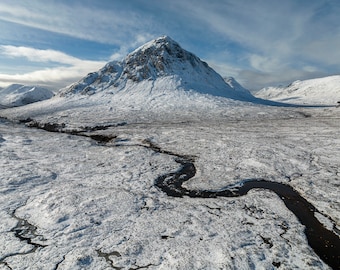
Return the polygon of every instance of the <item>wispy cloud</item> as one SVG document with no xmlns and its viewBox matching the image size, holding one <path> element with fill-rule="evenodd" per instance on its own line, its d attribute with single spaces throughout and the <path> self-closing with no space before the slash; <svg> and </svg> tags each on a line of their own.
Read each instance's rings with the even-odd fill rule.
<svg viewBox="0 0 340 270">
<path fill-rule="evenodd" d="M 304 69 L 296 69 L 290 68 L 287 69 L 269 73 L 251 70 L 246 70 L 244 69 L 239 71 L 238 75 L 242 84 L 249 89 L 254 90 L 258 90 L 264 87 L 268 86 L 272 86 L 287 85 L 296 80 L 300 80 L 301 78 L 308 79 L 323 77 L 332 74 L 328 74 L 321 71 L 310 69 L 312 70 Z"/>
<path fill-rule="evenodd" d="M 226 43 L 235 42 L 246 50 L 247 54 L 242 56 L 242 66 L 234 65 L 239 72 L 236 76 L 241 80 L 248 81 L 252 80 L 254 85 L 259 86 L 267 83 L 284 82 L 297 78 L 306 78 L 314 74 L 325 74 L 330 65 L 337 66 L 337 70 L 340 71 L 340 53 L 338 49 L 340 42 L 340 2 L 332 0 L 324 1 L 249 1 L 245 0 L 235 1 L 230 0 L 222 1 L 188 1 L 172 0 L 172 7 L 185 15 L 192 24 L 199 24 L 224 38 Z M 220 67 L 224 64 L 217 54 L 212 60 L 218 62 Z M 305 70 L 314 65 L 319 71 L 310 72 Z M 225 63 L 226 69 L 230 68 L 230 63 Z M 247 59 L 246 64 L 243 58 Z"/>
<path fill-rule="evenodd" d="M 4 0 L 0 2 L 0 18 L 3 20 L 52 32 L 63 34 L 83 39 L 110 44 L 121 44 L 126 41 L 134 41 L 138 39 L 138 36 L 148 34 L 147 29 L 151 28 L 152 22 L 141 14 L 130 9 L 122 9 L 119 5 L 116 9 L 113 1 L 110 9 L 100 8 L 100 2 L 96 1 L 84 3 L 83 1 L 74 2 L 64 1 L 29 1 L 12 1 Z"/>
<path fill-rule="evenodd" d="M 0 74 L 0 86 L 5 86 L 12 83 L 33 84 L 45 85 L 56 90 L 69 84 L 72 83 L 88 73 L 96 70 L 103 66 L 106 62 L 98 61 L 92 61 L 79 59 L 61 52 L 53 50 L 42 50 L 19 46 L 21 47 L 11 46 L 0 46 L 0 53 L 3 57 L 20 58 L 25 58 L 32 62 L 41 62 L 46 64 L 47 68 L 37 70 L 20 74 Z M 52 61 L 56 67 L 48 67 Z"/>
<path fill-rule="evenodd" d="M 296 79 L 308 78 L 313 74 L 327 74 L 340 72 L 340 50 L 338 50 L 340 42 L 340 2 L 336 0 L 293 0 L 281 1 L 259 0 L 222 0 L 175 0 L 167 1 L 145 0 L 128 1 L 124 0 L 110 1 L 87 1 L 75 0 L 45 1 L 41 0 L 29 1 L 19 0 L 15 1 L 3 0 L 0 3 L 0 20 L 46 31 L 52 35 L 56 33 L 83 40 L 112 45 L 117 50 L 108 52 L 107 59 L 119 60 L 138 46 L 161 34 L 175 35 L 175 39 L 179 38 L 180 43 L 199 52 L 198 56 L 204 59 L 214 67 L 224 76 L 234 75 L 239 81 L 247 82 L 247 87 L 252 88 L 264 86 L 270 83 L 282 83 Z M 54 61 L 53 59 L 60 59 L 56 62 L 63 64 L 63 69 L 79 66 L 77 62 L 82 60 L 62 53 L 62 48 L 58 49 L 59 56 L 47 51 L 36 56 L 26 48 L 15 48 L 14 52 L 29 60 Z M 8 46 L 0 49 L 9 56 L 12 48 Z M 35 47 L 33 43 L 29 45 L 23 45 Z"/>
<path fill-rule="evenodd" d="M 0 54 L 4 55 L 4 56 L 16 58 L 17 57 L 23 57 L 33 62 L 54 62 L 73 65 L 79 63 L 80 59 L 74 57 L 61 52 L 49 49 L 45 50 L 41 50 L 22 46 L 0 45 Z"/>
</svg>

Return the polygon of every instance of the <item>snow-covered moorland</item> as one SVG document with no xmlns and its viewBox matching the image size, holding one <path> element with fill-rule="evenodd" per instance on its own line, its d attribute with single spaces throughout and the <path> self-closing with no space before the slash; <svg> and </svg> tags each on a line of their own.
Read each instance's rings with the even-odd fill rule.
<svg viewBox="0 0 340 270">
<path fill-rule="evenodd" d="M 317 208 L 316 218 L 338 237 L 340 217 L 339 191 L 340 129 L 340 110 L 336 108 L 299 108 L 262 105 L 247 92 L 237 93 L 197 59 L 174 46 L 187 72 L 192 73 L 192 66 L 203 74 L 212 73 L 207 77 L 203 77 L 198 92 L 188 76 L 176 76 L 183 66 L 177 60 L 174 65 L 154 69 L 158 59 L 148 58 L 151 62 L 140 64 L 117 63 L 121 68 L 106 74 L 105 68 L 93 76 L 97 78 L 84 85 L 86 78 L 49 100 L 25 106 L 0 111 L 0 116 L 16 121 L 21 120 L 28 126 L 1 119 L 0 126 L 0 193 L 2 223 L 0 227 L 0 269 L 331 269 L 309 245 L 302 225 L 280 197 L 268 190 L 254 189 L 244 196 L 228 198 L 223 197 L 209 198 L 171 197 L 155 185 L 160 176 L 172 176 L 181 168 L 180 159 L 187 159 L 195 165 L 196 174 L 183 185 L 189 190 L 222 190 L 226 187 L 237 187 L 248 179 L 262 179 L 290 185 Z M 140 51 L 149 52 L 153 47 L 164 46 L 157 39 L 131 55 L 126 59 L 145 59 Z M 172 47 L 166 47 L 163 56 L 168 64 L 174 63 Z M 144 74 L 141 78 L 130 74 Z M 166 38 L 166 42 L 172 46 L 172 41 Z M 212 75 L 215 79 L 207 82 Z"/>
</svg>

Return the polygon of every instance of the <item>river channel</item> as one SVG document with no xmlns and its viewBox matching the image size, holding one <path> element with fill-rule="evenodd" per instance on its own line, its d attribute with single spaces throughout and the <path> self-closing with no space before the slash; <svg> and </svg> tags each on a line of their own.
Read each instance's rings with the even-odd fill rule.
<svg viewBox="0 0 340 270">
<path fill-rule="evenodd" d="M 196 175 L 196 169 L 192 160 L 178 159 L 176 161 L 181 164 L 181 168 L 177 171 L 162 175 L 155 180 L 155 185 L 169 196 L 176 197 L 180 197 L 187 196 L 193 198 L 206 198 L 229 197 L 238 197 L 246 195 L 251 189 L 265 189 L 270 190 L 276 193 L 286 206 L 298 219 L 305 227 L 305 232 L 309 245 L 322 260 L 334 269 L 340 269 L 340 237 L 335 233 L 325 228 L 315 216 L 315 212 L 319 212 L 314 206 L 301 196 L 298 192 L 288 185 L 276 182 L 267 181 L 263 179 L 255 179 L 244 181 L 241 185 L 215 191 L 205 190 L 189 190 L 182 186 L 184 183 Z"/>
</svg>

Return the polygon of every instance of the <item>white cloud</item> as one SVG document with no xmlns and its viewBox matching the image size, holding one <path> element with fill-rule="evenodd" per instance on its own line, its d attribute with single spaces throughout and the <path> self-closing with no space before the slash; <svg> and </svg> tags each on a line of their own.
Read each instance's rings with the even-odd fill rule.
<svg viewBox="0 0 340 270">
<path fill-rule="evenodd" d="M 2 20 L 19 24 L 44 30 L 67 35 L 87 40 L 111 44 L 117 44 L 121 45 L 128 41 L 134 42 L 134 37 L 141 35 L 148 35 L 148 30 L 152 24 L 148 18 L 130 9 L 115 8 L 115 3 L 112 1 L 112 7 L 108 10 L 96 7 L 98 2 L 89 2 L 85 4 L 82 2 L 77 3 L 44 1 L 12 1 L 4 0 L 0 2 L 0 17 Z"/>
<path fill-rule="evenodd" d="M 194 25 L 198 24 L 202 27 L 207 27 L 206 32 L 213 33 L 225 39 L 226 44 L 231 41 L 242 47 L 246 54 L 240 57 L 247 57 L 248 67 L 242 58 L 242 66 L 235 63 L 225 63 L 226 66 L 236 66 L 238 70 L 244 70 L 236 75 L 237 79 L 249 82 L 253 79 L 254 84 L 246 83 L 248 87 L 255 88 L 270 84 L 308 78 L 316 74 L 320 75 L 330 73 L 330 69 L 335 73 L 340 71 L 340 64 L 338 60 L 340 56 L 339 46 L 340 42 L 340 22 L 339 18 L 340 8 L 340 1 L 319 1 L 315 0 L 307 1 L 251 1 L 245 0 L 205 1 L 201 0 L 191 1 L 172 0 L 173 10 L 177 10 L 187 17 L 187 21 Z M 220 56 L 216 52 L 216 57 L 211 61 L 221 62 Z M 313 66 L 312 72 L 307 70 L 309 66 Z"/>
<path fill-rule="evenodd" d="M 4 74 L 0 74 L 0 79 L 1 83 L 0 86 L 4 87 L 10 84 L 16 83 L 27 84 L 39 85 L 43 85 L 49 88 L 56 90 L 66 86 L 78 80 L 85 75 L 91 71 L 94 71 L 100 68 L 103 65 L 101 65 L 90 63 L 90 65 L 86 65 L 86 63 L 84 60 L 83 65 L 68 67 L 48 68 L 27 73 L 23 74 L 10 74 L 12 75 Z"/>
<path fill-rule="evenodd" d="M 296 80 L 306 79 L 310 79 L 330 75 L 319 71 L 299 69 L 300 70 L 294 69 L 287 69 L 283 70 L 280 70 L 276 72 L 272 72 L 268 73 L 251 70 L 241 70 L 236 77 L 238 79 L 242 82 L 244 87 L 250 90 L 255 91 L 259 90 L 264 87 L 268 86 L 272 86 L 287 85 Z"/>
<path fill-rule="evenodd" d="M 42 50 L 26 47 L 4 46 L 0 46 L 0 54 L 7 57 L 26 58 L 32 62 L 41 62 L 46 63 L 46 67 L 51 62 L 59 64 L 57 67 L 41 69 L 21 74 L 0 74 L 0 86 L 6 86 L 13 83 L 31 84 L 38 85 L 43 85 L 56 90 L 78 80 L 90 72 L 95 71 L 104 66 L 105 62 L 99 61 L 92 61 L 79 59 L 61 52 L 53 50 Z"/>
<path fill-rule="evenodd" d="M 133 49 L 151 39 L 156 37 L 156 33 L 175 34 L 188 44 L 192 44 L 192 37 L 199 43 L 204 43 L 203 55 L 197 55 L 208 60 L 221 75 L 231 76 L 250 85 L 250 80 L 255 81 L 251 85 L 261 87 L 267 84 L 297 79 L 298 74 L 302 80 L 314 74 L 340 72 L 340 53 L 338 49 L 340 42 L 340 3 L 336 0 L 285 1 L 249 0 L 209 0 L 174 0 L 168 1 L 140 0 L 133 3 L 121 0 L 113 1 L 47 1 L 1 0 L 0 5 L 0 19 L 6 21 L 86 40 L 115 45 L 119 49 L 111 55 L 110 60 L 120 60 Z M 69 65 L 69 69 L 81 66 L 83 60 L 55 51 L 40 52 L 36 55 L 26 47 L 21 49 L 1 46 L 1 51 L 12 57 L 24 57 L 33 61 L 55 61 L 64 65 Z M 230 47 L 230 53 L 236 53 L 230 58 L 221 56 L 221 51 L 209 51 L 208 45 L 213 47 L 215 43 L 225 43 L 224 52 Z M 65 66 L 60 72 L 67 74 Z M 227 63 L 221 63 L 224 58 Z"/>
<path fill-rule="evenodd" d="M 264 72 L 273 72 L 281 69 L 284 63 L 276 58 L 271 58 L 268 56 L 263 56 L 255 54 L 253 54 L 249 56 L 249 60 L 251 67 L 252 67 L 257 70 Z"/>
<path fill-rule="evenodd" d="M 73 65 L 77 63 L 82 60 L 66 54 L 62 52 L 48 49 L 46 50 L 41 50 L 28 47 L 20 46 L 0 45 L 0 54 L 9 57 L 24 57 L 33 62 L 56 62 L 60 63 Z"/>
</svg>

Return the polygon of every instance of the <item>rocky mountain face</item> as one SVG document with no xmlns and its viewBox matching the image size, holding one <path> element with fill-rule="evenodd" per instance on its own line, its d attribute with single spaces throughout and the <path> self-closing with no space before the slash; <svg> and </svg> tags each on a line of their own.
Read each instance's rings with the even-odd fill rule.
<svg viewBox="0 0 340 270">
<path fill-rule="evenodd" d="M 185 50 L 176 42 L 166 35 L 151 41 L 132 52 L 121 62 L 115 61 L 110 62 L 97 72 L 91 73 L 76 83 L 60 91 L 61 96 L 76 94 L 92 94 L 107 90 L 113 93 L 121 91 L 145 91 L 146 94 L 150 94 L 152 88 L 153 93 L 176 90 L 193 91 L 201 93 L 241 100 L 247 100 L 255 98 L 248 91 L 242 87 L 233 79 L 233 84 L 224 81 L 224 79 L 205 63 L 193 54 Z"/>
</svg>

